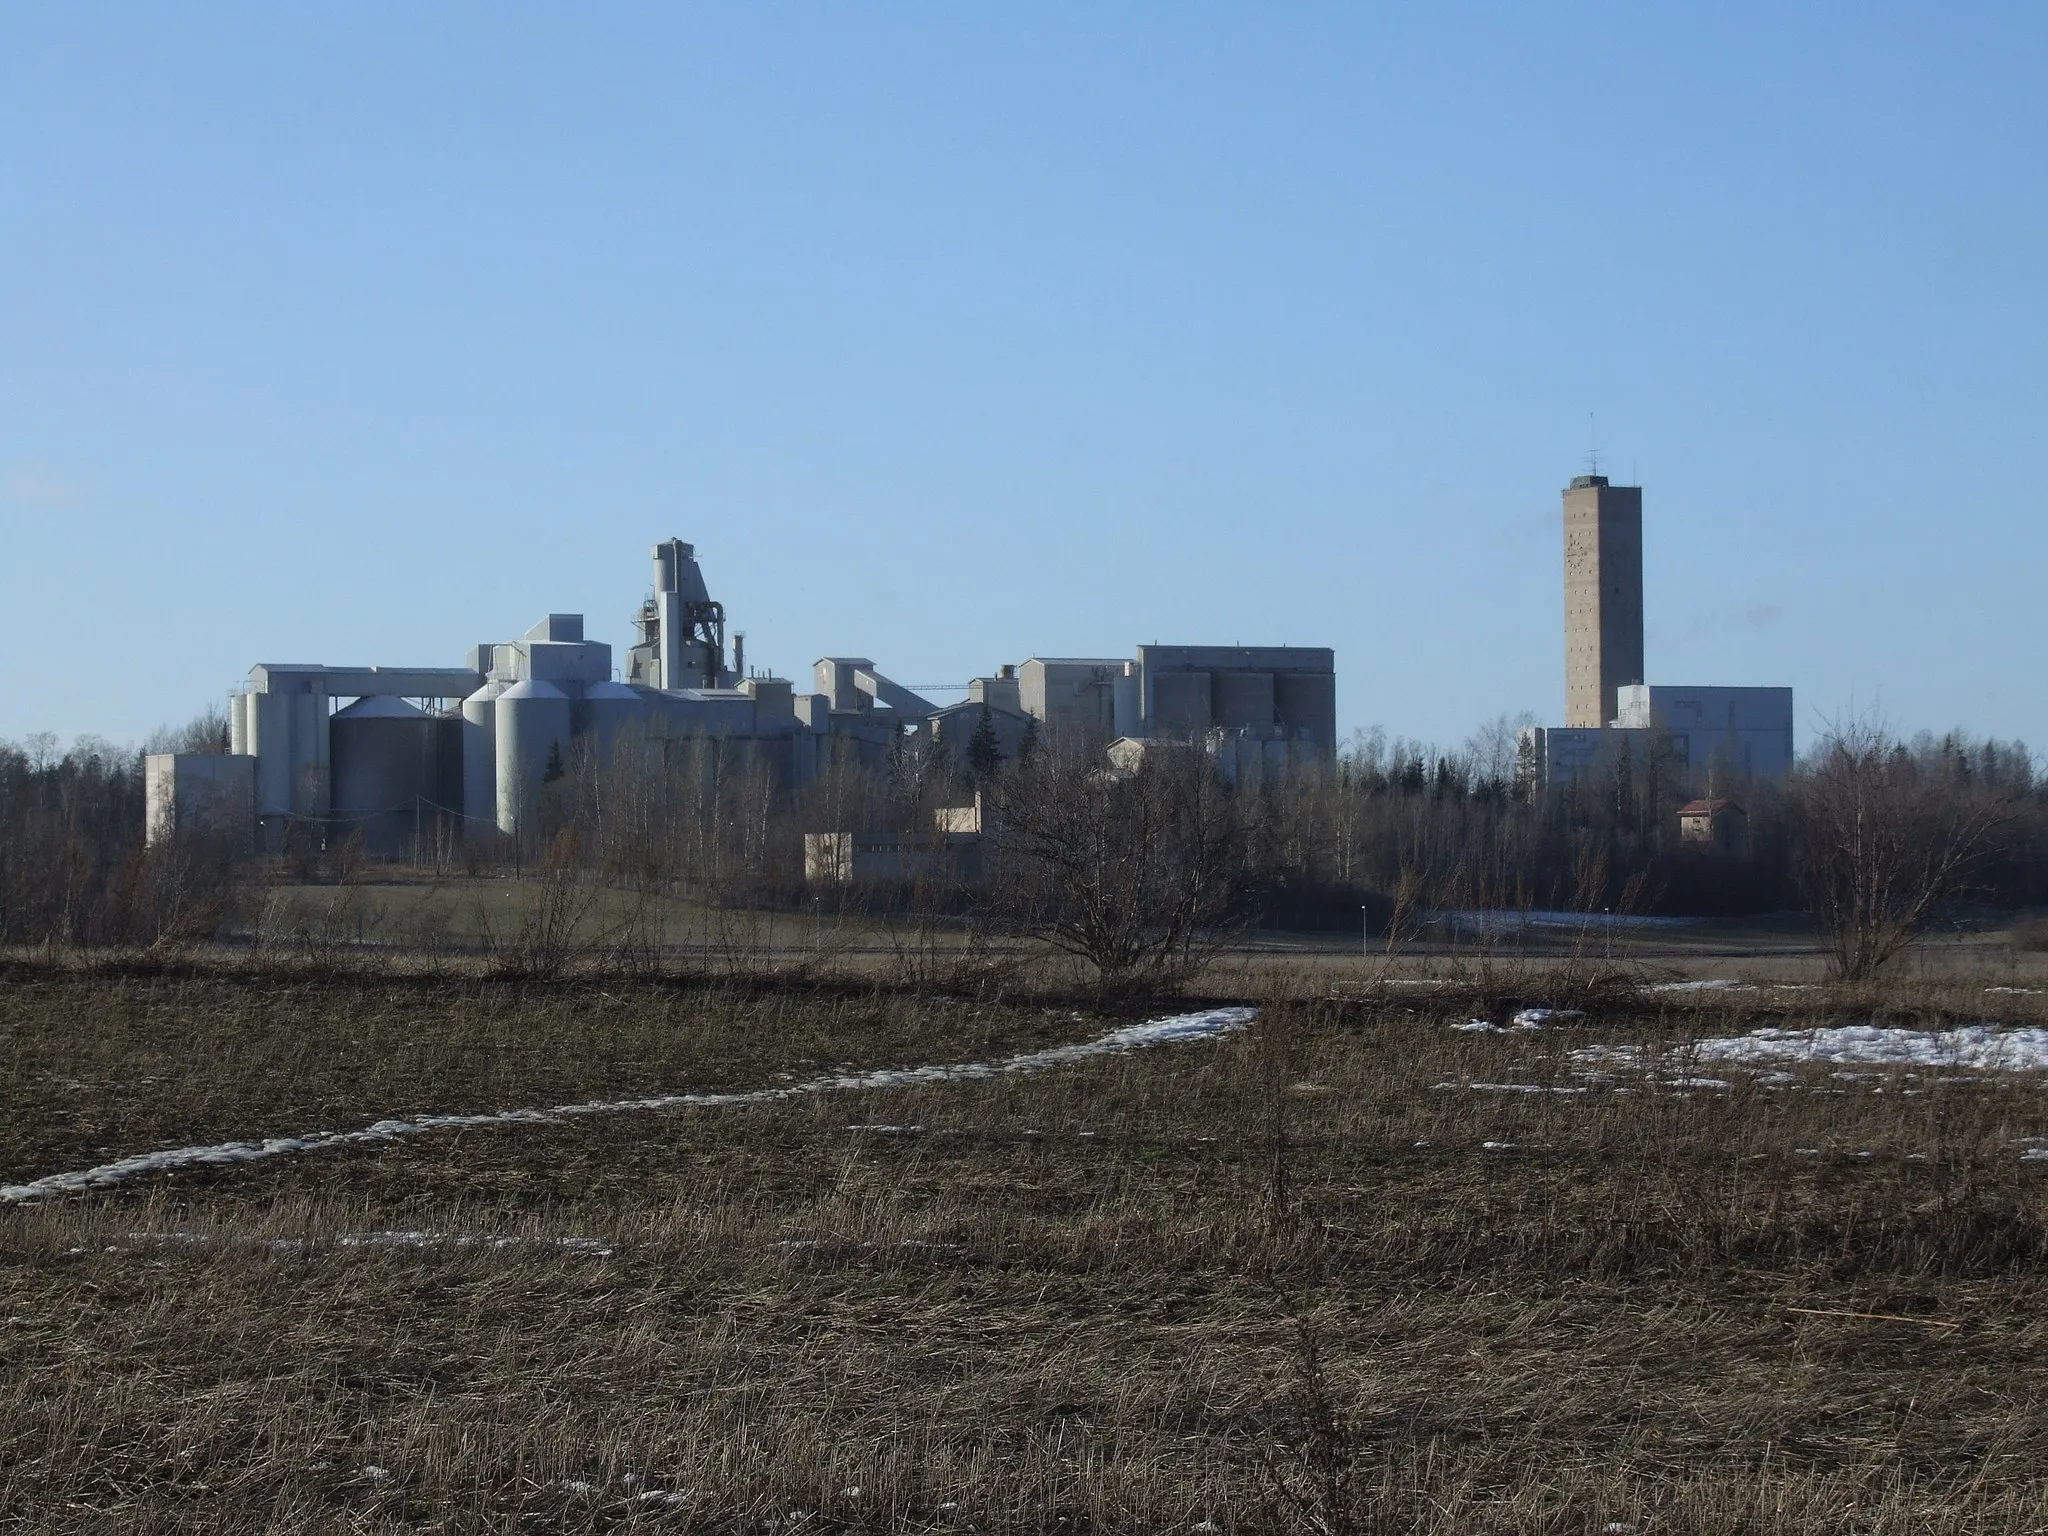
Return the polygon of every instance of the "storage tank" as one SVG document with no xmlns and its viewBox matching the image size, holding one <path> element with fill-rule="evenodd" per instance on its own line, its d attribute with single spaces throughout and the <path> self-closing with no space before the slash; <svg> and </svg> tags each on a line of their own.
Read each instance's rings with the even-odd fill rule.
<svg viewBox="0 0 2048 1536">
<path fill-rule="evenodd" d="M 461 735 L 462 792 L 461 806 L 467 832 L 481 833 L 498 825 L 494 702 L 511 686 L 501 681 L 489 681 L 463 701 Z"/>
<path fill-rule="evenodd" d="M 496 698 L 494 708 L 497 821 L 501 831 L 514 835 L 530 822 L 551 754 L 557 755 L 566 765 L 571 739 L 570 701 L 565 691 L 549 682 L 528 680 L 510 686 Z"/>
<path fill-rule="evenodd" d="M 601 756 L 608 753 L 620 729 L 647 719 L 648 705 L 638 690 L 622 683 L 603 681 L 585 685 L 580 698 L 571 705 L 572 726 L 577 737 L 588 737 L 590 749 Z"/>
<path fill-rule="evenodd" d="M 339 837 L 360 833 L 365 852 L 382 857 L 402 857 L 411 851 L 423 801 L 430 801 L 434 793 L 434 719 L 399 697 L 368 696 L 336 712 L 329 720 L 332 814 Z"/>
</svg>

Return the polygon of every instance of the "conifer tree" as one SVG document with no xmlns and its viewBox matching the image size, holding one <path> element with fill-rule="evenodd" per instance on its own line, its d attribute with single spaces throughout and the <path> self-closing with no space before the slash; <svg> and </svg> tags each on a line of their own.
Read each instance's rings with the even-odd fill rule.
<svg viewBox="0 0 2048 1536">
<path fill-rule="evenodd" d="M 977 786 L 986 784 L 996 776 L 1003 760 L 990 706 L 984 701 L 969 742 L 967 754 L 969 782 Z"/>
</svg>

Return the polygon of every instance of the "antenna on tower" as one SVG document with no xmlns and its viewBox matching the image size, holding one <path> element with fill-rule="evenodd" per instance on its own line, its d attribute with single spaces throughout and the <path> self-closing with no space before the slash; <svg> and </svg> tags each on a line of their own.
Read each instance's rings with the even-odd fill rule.
<svg viewBox="0 0 2048 1536">
<path fill-rule="evenodd" d="M 1586 457 L 1589 475 L 1597 476 L 1599 472 L 1597 438 L 1594 412 L 1588 412 L 1588 432 L 1589 448 Z"/>
</svg>

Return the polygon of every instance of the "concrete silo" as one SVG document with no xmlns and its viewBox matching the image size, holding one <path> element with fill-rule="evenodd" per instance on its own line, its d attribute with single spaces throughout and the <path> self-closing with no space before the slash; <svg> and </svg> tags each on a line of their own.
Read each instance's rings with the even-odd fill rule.
<svg viewBox="0 0 2048 1536">
<path fill-rule="evenodd" d="M 334 713 L 329 720 L 332 808 L 336 836 L 361 835 L 364 851 L 375 856 L 399 856 L 411 853 L 424 808 L 431 814 L 437 767 L 436 737 L 438 721 L 402 698 L 368 696 Z"/>
<path fill-rule="evenodd" d="M 571 707 L 567 692 L 551 683 L 530 679 L 509 686 L 494 702 L 495 762 L 497 785 L 497 822 L 503 832 L 515 835 L 531 826 L 551 756 L 566 766 L 571 740 Z"/>
<path fill-rule="evenodd" d="M 601 758 L 608 757 L 620 732 L 632 726 L 644 724 L 649 715 L 649 705 L 640 692 L 625 684 L 609 681 L 587 684 L 572 704 L 571 715 L 574 732 Z"/>
<path fill-rule="evenodd" d="M 495 702 L 510 686 L 503 681 L 490 680 L 464 700 L 461 707 L 462 812 L 467 832 L 478 833 L 498 823 Z"/>
</svg>

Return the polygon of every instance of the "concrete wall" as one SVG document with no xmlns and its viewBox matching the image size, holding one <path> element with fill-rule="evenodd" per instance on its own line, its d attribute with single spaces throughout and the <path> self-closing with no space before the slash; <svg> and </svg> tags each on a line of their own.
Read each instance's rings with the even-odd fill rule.
<svg viewBox="0 0 2048 1536">
<path fill-rule="evenodd" d="M 257 761 L 248 755 L 216 754 L 152 754 L 145 759 L 145 836 L 153 844 L 178 833 L 227 836 L 244 852 L 254 847 Z"/>
<path fill-rule="evenodd" d="M 1077 743 L 1106 743 L 1118 734 L 1118 692 L 1128 692 L 1132 664 L 1120 658 L 1031 658 L 1018 668 L 1018 691 L 1021 710 L 1038 719 L 1055 740 Z"/>
<path fill-rule="evenodd" d="M 1213 728 L 1235 730 L 1307 744 L 1311 755 L 1334 756 L 1336 745 L 1334 654 L 1328 647 L 1144 646 L 1138 648 L 1143 733 L 1183 737 Z"/>
<path fill-rule="evenodd" d="M 1563 494 L 1567 728 L 1600 728 L 1616 718 L 1618 689 L 1644 681 L 1641 489 L 1613 486 L 1600 476 L 1585 476 L 1575 480 Z"/>
<path fill-rule="evenodd" d="M 983 703 L 1017 714 L 1027 713 L 1022 704 L 1021 685 L 1014 668 L 1005 668 L 1004 676 L 974 678 L 969 682 L 968 701 L 976 704 Z"/>
<path fill-rule="evenodd" d="M 1704 789 L 1708 780 L 1782 779 L 1791 771 L 1794 745 L 1794 690 L 1783 687 L 1726 687 L 1641 684 L 1619 690 L 1617 720 L 1626 728 L 1659 730 L 1683 741 L 1682 754 L 1691 780 Z"/>
<path fill-rule="evenodd" d="M 919 725 L 919 735 L 926 743 L 950 756 L 952 773 L 956 778 L 965 777 L 970 766 L 970 751 L 973 734 L 978 729 L 985 707 L 1003 763 L 1014 764 L 1019 756 L 1031 719 L 1023 713 L 969 700 L 935 712 Z"/>
<path fill-rule="evenodd" d="M 1541 726 L 1524 728 L 1518 735 L 1519 754 L 1524 778 L 1533 788 L 1564 788 L 1576 782 L 1587 788 L 1610 783 L 1625 750 L 1634 773 L 1640 778 L 1655 761 L 1660 773 L 1682 775 L 1685 771 L 1685 742 L 1669 733 L 1655 730 Z"/>
</svg>

